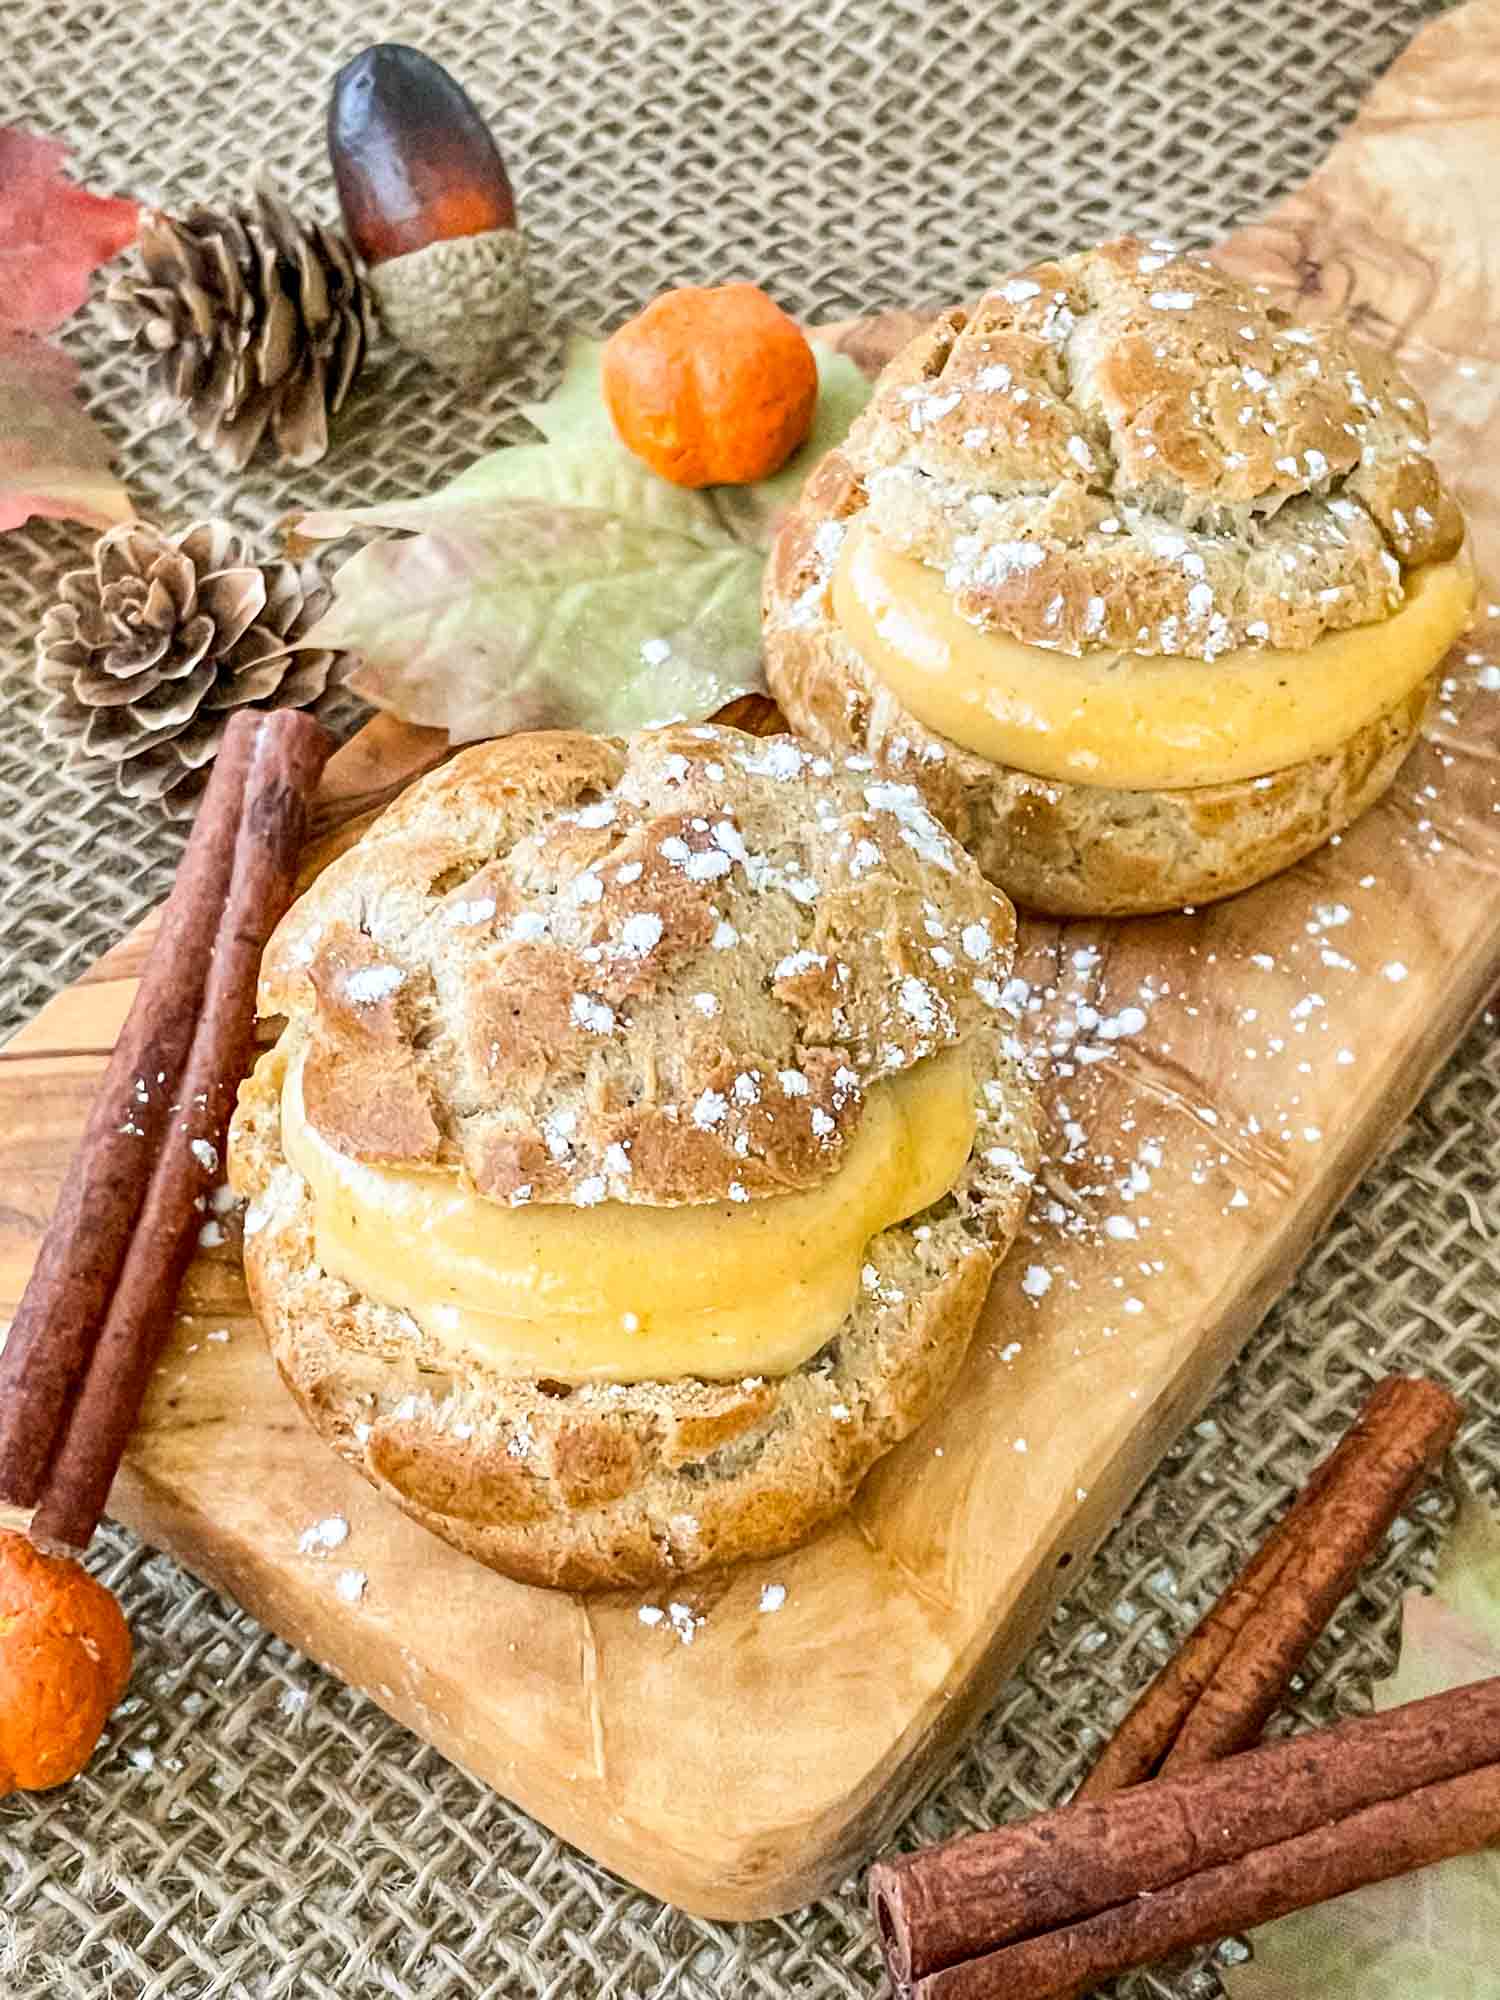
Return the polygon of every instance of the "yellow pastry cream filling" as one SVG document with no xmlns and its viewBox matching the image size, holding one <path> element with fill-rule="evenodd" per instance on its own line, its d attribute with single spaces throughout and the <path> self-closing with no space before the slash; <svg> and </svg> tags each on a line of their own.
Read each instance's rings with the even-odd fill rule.
<svg viewBox="0 0 1500 2000">
<path fill-rule="evenodd" d="M 1302 652 L 1245 646 L 1213 658 L 1157 657 L 1103 650 L 1078 657 L 981 630 L 958 614 L 940 572 L 885 547 L 866 522 L 857 522 L 846 537 L 832 580 L 835 621 L 878 679 L 927 727 L 992 762 L 1046 778 L 1128 790 L 1183 789 L 1250 779 L 1331 752 L 1366 724 L 1393 709 L 1433 672 L 1468 620 L 1476 586 L 1463 555 L 1408 574 L 1403 604 L 1382 621 L 1327 634 Z"/>
<path fill-rule="evenodd" d="M 281 1102 L 283 1154 L 311 1190 L 318 1264 L 373 1301 L 405 1310 L 445 1349 L 468 1353 L 504 1374 L 576 1383 L 773 1376 L 797 1369 L 837 1330 L 859 1296 L 867 1244 L 879 1232 L 935 1203 L 955 1185 L 970 1155 L 977 1123 L 971 1065 L 964 1050 L 947 1050 L 871 1087 L 859 1122 L 830 1178 L 808 1191 L 673 1207 L 606 1201 L 587 1207 L 550 1203 L 511 1207 L 478 1195 L 456 1169 L 414 1169 L 361 1163 L 338 1152 L 307 1122 L 297 1060 L 288 1066 Z"/>
</svg>

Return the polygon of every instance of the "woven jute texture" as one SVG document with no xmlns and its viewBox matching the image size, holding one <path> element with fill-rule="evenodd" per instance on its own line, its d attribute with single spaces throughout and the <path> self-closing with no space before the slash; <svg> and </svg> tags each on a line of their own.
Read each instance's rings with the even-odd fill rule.
<svg viewBox="0 0 1500 2000">
<path fill-rule="evenodd" d="M 175 525 L 214 511 L 261 532 L 292 506 L 418 491 L 521 428 L 516 403 L 547 386 L 563 324 L 608 325 L 667 282 L 758 278 L 810 320 L 973 292 L 998 265 L 1125 227 L 1208 240 L 1262 208 L 1316 165 L 1374 77 L 1435 7 L 1403 0 L 864 0 L 498 0 L 403 7 L 323 0 L 6 0 L 0 116 L 65 135 L 91 184 L 173 204 L 236 193 L 262 157 L 301 206 L 331 214 L 321 119 L 337 63 L 375 38 L 415 41 L 458 71 L 496 122 L 535 247 L 542 320 L 508 375 L 476 395 L 386 352 L 367 376 L 322 466 L 289 477 L 258 468 L 228 487 L 175 424 L 150 432 L 135 364 L 109 343 L 96 305 L 66 331 L 142 513 Z M 86 1776 L 55 1794 L 0 1804 L 0 1991 L 17 2000 L 267 2000 L 698 1999 L 732 1995 L 862 2000 L 880 1981 L 857 1885 L 786 1919 L 741 1927 L 699 1923 L 622 1887 L 160 1557 L 109 1531 L 97 1567 L 124 1600 L 139 1650 L 129 1696 Z M 1490 1319 L 1500 1282 L 1500 1206 L 1490 1148 L 1500 1106 L 1500 1055 L 1486 1019 L 1340 1218 L 1200 1423 L 1180 1442 L 903 1838 L 928 1841 L 1059 1799 L 1091 1747 L 1208 1600 L 1378 1374 L 1395 1365 L 1428 1368 L 1467 1398 L 1463 1470 L 1491 1489 L 1500 1470 L 1500 1350 Z M 0 539 L 0 969 L 0 1031 L 13 1027 L 161 896 L 180 835 L 60 770 L 39 736 L 29 657 L 41 608 L 88 538 L 48 525 Z M 1295 1704 L 1308 1723 L 1355 1705 L 1392 1660 L 1398 1592 L 1422 1574 L 1444 1503 L 1420 1507 L 1317 1652 Z M 1197 1964 L 1123 1983 L 1122 1993 L 1206 1997 L 1219 1989 L 1211 1967 Z"/>
</svg>

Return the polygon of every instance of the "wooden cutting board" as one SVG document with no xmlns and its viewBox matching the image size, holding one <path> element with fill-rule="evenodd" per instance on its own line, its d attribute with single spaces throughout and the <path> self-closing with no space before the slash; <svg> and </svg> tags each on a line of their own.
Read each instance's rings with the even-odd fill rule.
<svg viewBox="0 0 1500 2000">
<path fill-rule="evenodd" d="M 816 1896 L 868 1856 L 932 1780 L 1071 1580 L 1249 1336 L 1343 1196 L 1391 1136 L 1490 988 L 1500 966 L 1500 605 L 1490 602 L 1474 638 L 1455 652 L 1443 707 L 1389 799 L 1346 838 L 1276 883 L 1204 914 L 1118 924 L 1024 924 L 1020 971 L 1032 990 L 1024 1028 L 1057 1063 L 1047 1094 L 1055 1144 L 1027 1233 L 998 1279 L 957 1392 L 927 1426 L 878 1468 L 847 1517 L 805 1551 L 666 1593 L 584 1599 L 524 1589 L 489 1574 L 410 1524 L 318 1445 L 278 1385 L 251 1321 L 232 1252 L 203 1254 L 113 1505 L 121 1518 L 590 1854 L 661 1896 L 714 1917 L 763 1916 Z M 1401 351 L 1433 408 L 1439 451 L 1470 509 L 1487 599 L 1500 594 L 1500 303 L 1492 247 L 1500 238 L 1500 0 L 1483 0 L 1431 25 L 1382 84 L 1325 169 L 1269 219 L 1224 246 L 1226 264 L 1291 289 L 1310 311 L 1339 306 Z M 11 1311 L 146 947 L 138 934 L 52 1003 L 0 1055 L 0 1316 Z M 377 720 L 331 766 L 322 808 L 332 828 L 389 794 L 443 752 L 440 737 Z M 898 318 L 835 331 L 848 350 L 878 362 L 912 326 Z M 350 1527 L 337 1550 L 299 1552 L 304 1531 L 335 1515 Z"/>
</svg>

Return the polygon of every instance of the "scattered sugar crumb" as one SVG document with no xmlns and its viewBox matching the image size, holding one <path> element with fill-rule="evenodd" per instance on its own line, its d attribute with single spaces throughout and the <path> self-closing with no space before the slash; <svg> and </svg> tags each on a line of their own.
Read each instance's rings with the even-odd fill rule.
<svg viewBox="0 0 1500 2000">
<path fill-rule="evenodd" d="M 1132 1005 L 1121 1009 L 1114 1017 L 1099 1021 L 1097 1032 L 1101 1039 L 1110 1040 L 1133 1036 L 1141 1032 L 1147 1024 L 1147 1016 L 1141 1007 Z"/>
<path fill-rule="evenodd" d="M 785 1604 L 787 1595 L 786 1586 L 780 1583 L 769 1583 L 763 1586 L 758 1607 L 761 1613 L 772 1613 L 779 1612 Z"/>
<path fill-rule="evenodd" d="M 603 1036 L 610 1035 L 614 1030 L 617 1021 L 614 1010 L 607 1004 L 586 993 L 575 993 L 572 999 L 570 1016 L 572 1023 L 588 1032 Z"/>
<path fill-rule="evenodd" d="M 695 1614 L 690 1606 L 682 1602 L 672 1601 L 667 1605 L 667 1616 L 680 1642 L 685 1646 L 693 1644 L 698 1632 L 706 1621 L 702 1614 Z"/>
<path fill-rule="evenodd" d="M 622 953 L 627 956 L 643 958 L 656 948 L 663 934 L 663 920 L 653 912 L 641 912 L 628 917 L 621 926 L 619 943 Z"/>
<path fill-rule="evenodd" d="M 347 974 L 343 983 L 344 996 L 357 1005 L 374 1004 L 390 996 L 403 985 L 405 976 L 399 968 L 387 965 L 361 967 Z"/>
<path fill-rule="evenodd" d="M 349 1538 L 350 1528 L 347 1519 L 340 1515 L 332 1515 L 315 1523 L 302 1532 L 298 1544 L 299 1553 L 306 1555 L 318 1554 L 341 1547 Z"/>
<path fill-rule="evenodd" d="M 451 926 L 457 927 L 478 925 L 494 917 L 497 907 L 494 897 L 481 896 L 457 901 L 448 905 L 443 913 L 445 921 Z"/>
<path fill-rule="evenodd" d="M 359 1603 L 363 1598 L 367 1589 L 368 1579 L 366 1573 L 351 1569 L 340 1572 L 336 1580 L 336 1591 L 341 1600 L 351 1604 Z"/>
</svg>

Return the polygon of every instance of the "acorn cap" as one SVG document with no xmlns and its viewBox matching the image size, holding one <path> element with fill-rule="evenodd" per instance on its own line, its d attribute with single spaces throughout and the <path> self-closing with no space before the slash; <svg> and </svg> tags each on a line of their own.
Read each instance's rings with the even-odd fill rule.
<svg viewBox="0 0 1500 2000">
<path fill-rule="evenodd" d="M 458 378 L 476 380 L 493 371 L 506 345 L 523 329 L 531 310 L 527 244 L 520 229 L 495 229 L 480 234 L 437 241 L 371 268 L 366 278 L 384 326 L 399 345 Z"/>
</svg>

